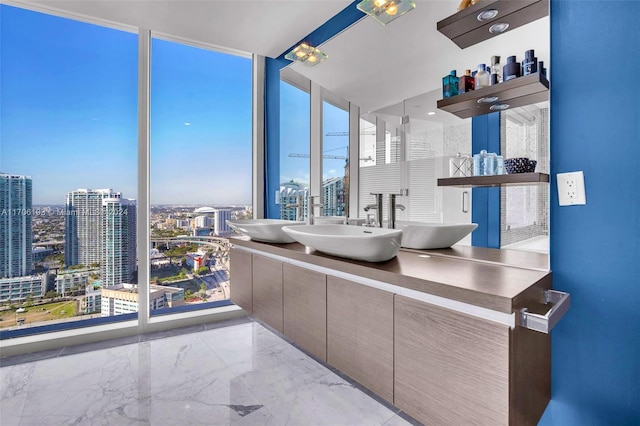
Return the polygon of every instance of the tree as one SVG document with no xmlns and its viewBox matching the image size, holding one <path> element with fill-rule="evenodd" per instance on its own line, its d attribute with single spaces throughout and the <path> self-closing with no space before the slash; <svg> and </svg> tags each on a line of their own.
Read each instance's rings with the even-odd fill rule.
<svg viewBox="0 0 640 426">
<path fill-rule="evenodd" d="M 31 292 L 25 299 L 24 306 L 27 307 L 31 307 L 33 304 L 33 295 Z"/>
<path fill-rule="evenodd" d="M 45 295 L 45 298 L 54 299 L 57 297 L 57 293 L 53 290 L 49 290 Z"/>
<path fill-rule="evenodd" d="M 206 274 L 210 271 L 208 266 L 203 266 L 199 268 L 197 272 L 198 275 L 202 275 Z"/>
<path fill-rule="evenodd" d="M 200 290 L 202 293 L 206 293 L 207 288 L 205 283 L 201 283 L 200 286 Z"/>
</svg>

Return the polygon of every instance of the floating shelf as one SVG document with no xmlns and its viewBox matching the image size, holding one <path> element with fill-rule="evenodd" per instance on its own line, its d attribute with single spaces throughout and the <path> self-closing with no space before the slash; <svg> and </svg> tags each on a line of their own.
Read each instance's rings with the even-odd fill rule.
<svg viewBox="0 0 640 426">
<path fill-rule="evenodd" d="M 464 177 L 442 178 L 438 179 L 438 186 L 473 187 L 490 187 L 513 186 L 548 183 L 549 181 L 549 175 L 544 173 L 522 173 L 501 175 L 481 176 Z"/>
<path fill-rule="evenodd" d="M 461 118 L 467 118 L 500 111 L 495 105 L 508 105 L 508 109 L 549 100 L 549 82 L 539 71 L 537 73 L 513 79 L 499 84 L 460 94 L 449 98 L 445 98 L 437 101 L 437 108 L 451 113 Z"/>
<path fill-rule="evenodd" d="M 462 49 L 499 35 L 548 15 L 549 11 L 549 0 L 481 0 L 476 4 L 468 7 L 437 23 L 437 29 Z M 490 27 L 501 23 L 509 23 L 508 28 L 501 32 L 490 32 Z M 497 11 L 495 17 L 480 21 L 480 14 L 488 11 Z"/>
</svg>

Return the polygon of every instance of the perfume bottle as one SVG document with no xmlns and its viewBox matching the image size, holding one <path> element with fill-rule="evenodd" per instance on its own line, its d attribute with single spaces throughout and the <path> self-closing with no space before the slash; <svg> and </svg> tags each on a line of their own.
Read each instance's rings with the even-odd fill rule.
<svg viewBox="0 0 640 426">
<path fill-rule="evenodd" d="M 520 63 L 516 62 L 516 56 L 509 56 L 507 59 L 507 64 L 503 68 L 503 81 L 507 81 L 521 76 L 520 69 Z"/>
<path fill-rule="evenodd" d="M 489 74 L 486 70 L 486 64 L 479 64 L 475 78 L 475 83 L 474 87 L 476 90 L 484 87 L 488 87 L 490 84 L 490 78 Z"/>
<path fill-rule="evenodd" d="M 485 159 L 487 155 L 487 150 L 481 150 L 480 153 L 473 155 L 473 176 L 481 176 L 485 175 Z"/>
<path fill-rule="evenodd" d="M 449 75 L 443 77 L 443 98 L 447 98 L 453 96 L 458 95 L 459 91 L 459 79 L 456 75 L 456 71 L 452 70 Z"/>
<path fill-rule="evenodd" d="M 547 78 L 547 71 L 545 67 L 544 69 L 544 63 L 543 61 L 539 61 L 537 70 L 546 78 Z"/>
<path fill-rule="evenodd" d="M 534 55 L 534 49 L 525 51 L 525 58 L 522 62 L 522 75 L 525 76 L 537 72 L 537 59 Z"/>
<path fill-rule="evenodd" d="M 500 62 L 500 56 L 491 56 L 490 80 L 490 84 L 493 85 L 502 82 L 501 70 L 502 68 Z"/>
<path fill-rule="evenodd" d="M 483 174 L 485 175 L 492 175 L 496 174 L 496 170 L 497 156 L 495 153 L 488 153 L 484 156 L 483 161 L 484 161 Z"/>
<path fill-rule="evenodd" d="M 464 76 L 460 77 L 459 84 L 459 93 L 465 93 L 474 90 L 475 80 L 473 76 L 472 78 L 471 71 L 467 69 Z"/>
</svg>

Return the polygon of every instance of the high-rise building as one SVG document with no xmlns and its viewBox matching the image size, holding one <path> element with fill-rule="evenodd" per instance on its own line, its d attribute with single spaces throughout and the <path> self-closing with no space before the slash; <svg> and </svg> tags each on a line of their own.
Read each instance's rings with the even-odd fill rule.
<svg viewBox="0 0 640 426">
<path fill-rule="evenodd" d="M 100 263 L 102 255 L 102 199 L 120 198 L 121 194 L 108 189 L 78 189 L 67 194 L 65 202 L 66 211 L 65 222 L 65 263 L 67 267 L 80 264 L 89 266 L 94 263 Z"/>
<path fill-rule="evenodd" d="M 231 210 L 220 209 L 216 209 L 214 213 L 214 234 L 217 236 L 229 236 L 232 232 L 226 221 L 231 219 Z"/>
<path fill-rule="evenodd" d="M 323 183 L 322 189 L 323 195 L 323 216 L 345 216 L 345 192 L 344 177 L 335 177 L 325 180 Z"/>
<path fill-rule="evenodd" d="M 130 281 L 136 268 L 136 201 L 121 198 L 121 194 L 110 189 L 79 189 L 66 194 L 65 241 L 65 262 L 67 266 L 82 264 L 89 266 L 93 264 L 100 264 L 101 278 L 105 286 L 111 286 Z"/>
<path fill-rule="evenodd" d="M 9 278 L 25 276 L 32 273 L 32 241 L 33 237 L 32 228 L 32 182 L 31 177 L 9 174 L 0 172 L 0 278 Z"/>
<path fill-rule="evenodd" d="M 100 266 L 103 285 L 111 286 L 130 281 L 136 268 L 136 205 L 134 200 L 117 198 L 106 198 L 102 200 L 101 221 L 101 255 Z"/>
</svg>

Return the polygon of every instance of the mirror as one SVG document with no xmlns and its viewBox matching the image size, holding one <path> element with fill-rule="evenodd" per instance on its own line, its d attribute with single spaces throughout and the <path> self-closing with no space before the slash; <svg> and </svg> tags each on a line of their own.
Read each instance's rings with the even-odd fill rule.
<svg viewBox="0 0 640 426">
<path fill-rule="evenodd" d="M 360 217 L 367 217 L 363 207 L 373 202 L 372 192 L 396 192 L 407 188 L 410 194 L 397 200 L 407 208 L 397 212 L 397 218 L 433 222 L 470 222 L 471 188 L 438 188 L 435 184 L 437 177 L 447 177 L 449 169 L 448 159 L 458 153 L 471 155 L 471 119 L 461 119 L 436 108 L 436 101 L 442 98 L 442 78 L 454 68 L 460 76 L 467 69 L 475 70 L 479 63 L 489 63 L 491 56 L 499 55 L 503 66 L 508 56 L 515 55 L 518 61 L 523 60 L 525 50 L 534 49 L 538 60 L 543 60 L 550 76 L 549 49 L 549 18 L 543 18 L 462 50 L 437 30 L 437 22 L 455 13 L 459 1 L 416 1 L 416 9 L 383 28 L 371 19 L 364 18 L 321 46 L 330 58 L 312 69 L 298 64 L 292 65 L 292 69 L 360 107 L 360 166 L 359 209 Z M 506 247 L 548 252 L 548 243 L 538 241 L 536 245 L 516 244 L 526 239 L 543 236 L 548 228 L 548 185 L 538 185 L 519 191 L 513 187 L 503 191 L 501 246 Z M 548 126 L 548 105 L 534 105 L 503 113 L 503 154 L 506 159 L 526 151 L 528 157 L 538 160 L 537 171 L 548 171 L 548 131 L 532 132 L 532 127 Z M 546 139 L 546 143 L 524 143 L 523 147 L 511 140 L 534 135 Z M 525 203 L 533 208 L 525 211 L 514 210 L 511 206 Z M 533 125 L 530 115 L 537 116 Z"/>
</svg>

